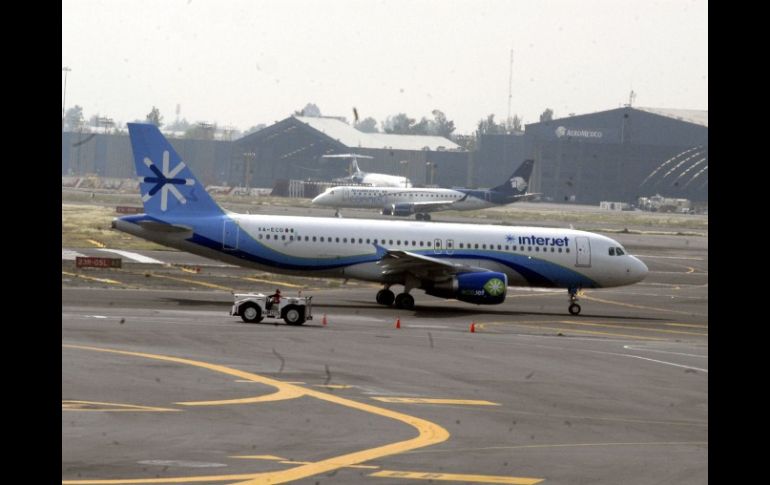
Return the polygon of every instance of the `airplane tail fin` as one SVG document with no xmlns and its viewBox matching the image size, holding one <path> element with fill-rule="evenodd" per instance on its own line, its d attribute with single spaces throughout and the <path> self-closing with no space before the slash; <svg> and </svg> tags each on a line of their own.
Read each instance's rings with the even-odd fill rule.
<svg viewBox="0 0 770 485">
<path fill-rule="evenodd" d="M 494 188 L 493 190 L 509 196 L 516 196 L 526 194 L 533 169 L 534 164 L 534 160 L 530 159 L 524 161 L 514 172 L 506 182 Z"/>
<path fill-rule="evenodd" d="M 192 215 L 218 215 L 224 212 L 206 191 L 204 187 L 182 160 L 172 146 L 155 125 L 149 124 L 127 123 L 145 213 L 151 216 L 165 218 L 169 216 Z"/>
<path fill-rule="evenodd" d="M 361 171 L 358 166 L 357 160 L 354 156 L 351 163 L 352 171 L 351 175 L 356 175 L 361 173 Z"/>
</svg>

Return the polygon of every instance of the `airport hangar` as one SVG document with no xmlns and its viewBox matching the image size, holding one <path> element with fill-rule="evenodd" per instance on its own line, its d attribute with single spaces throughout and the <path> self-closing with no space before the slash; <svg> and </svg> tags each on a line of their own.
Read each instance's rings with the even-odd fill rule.
<svg viewBox="0 0 770 485">
<path fill-rule="evenodd" d="M 171 139 L 182 158 L 198 173 L 205 184 L 256 187 L 272 187 L 279 179 L 328 180 L 347 175 L 349 160 L 320 158 L 326 154 L 357 153 L 374 157 L 358 160 L 361 170 L 407 176 L 417 185 L 493 187 L 505 181 L 524 159 L 533 158 L 536 162 L 529 190 L 541 194 L 545 200 L 592 205 L 604 200 L 635 203 L 639 196 L 659 195 L 708 203 L 708 111 L 624 107 L 616 109 L 526 125 L 524 132 L 504 135 L 480 135 L 476 152 L 468 152 L 444 137 L 360 132 L 340 119 L 329 117 L 290 117 L 235 141 Z M 62 140 L 62 175 L 96 174 L 103 177 L 134 178 L 133 165 L 128 136 L 66 132 Z"/>
<path fill-rule="evenodd" d="M 356 129 L 341 119 L 333 117 L 308 117 L 292 116 L 233 142 L 233 172 L 242 174 L 241 178 L 246 186 L 264 187 L 271 186 L 275 180 L 285 179 L 326 181 L 349 175 L 350 160 L 332 158 L 323 159 L 323 155 L 354 153 L 373 157 L 356 160 L 361 171 L 406 176 L 416 185 L 432 184 L 442 186 L 467 185 L 469 173 L 469 153 L 451 140 L 440 136 L 406 135 L 378 133 L 366 133 Z"/>
<path fill-rule="evenodd" d="M 523 159 L 532 158 L 536 161 L 529 191 L 543 194 L 544 199 L 562 203 L 597 204 L 601 201 L 637 202 L 638 197 L 659 194 L 665 197 L 683 198 L 702 203 L 708 202 L 708 111 L 626 107 L 616 109 L 528 124 L 523 133 L 504 135 L 483 135 L 479 138 L 478 151 L 473 154 L 472 185 L 487 187 L 495 186 L 508 177 Z"/>
</svg>

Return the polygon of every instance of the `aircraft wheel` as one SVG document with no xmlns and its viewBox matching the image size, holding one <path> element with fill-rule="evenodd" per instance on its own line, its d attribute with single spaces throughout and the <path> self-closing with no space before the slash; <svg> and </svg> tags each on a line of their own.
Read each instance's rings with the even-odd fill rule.
<svg viewBox="0 0 770 485">
<path fill-rule="evenodd" d="M 410 294 L 406 293 L 401 293 L 395 297 L 395 307 L 399 309 L 412 310 L 414 307 L 414 298 Z"/>
<path fill-rule="evenodd" d="M 431 219 L 431 216 L 428 214 L 423 214 L 423 220 L 428 221 L 432 220 Z"/>
<path fill-rule="evenodd" d="M 418 212 L 415 216 L 416 220 L 423 220 L 424 218 L 423 214 L 419 213 Z"/>
<path fill-rule="evenodd" d="M 382 305 L 389 306 L 395 301 L 395 296 L 393 292 L 387 289 L 383 289 L 377 293 L 376 298 L 377 303 Z"/>
<path fill-rule="evenodd" d="M 240 315 L 243 321 L 249 323 L 257 323 L 263 320 L 259 306 L 252 303 L 248 303 L 241 306 L 239 310 Z"/>
<path fill-rule="evenodd" d="M 576 303 L 572 303 L 571 305 L 570 303 L 569 310 L 570 314 L 574 315 L 578 315 L 579 314 L 581 310 L 581 306 L 580 305 Z"/>
</svg>

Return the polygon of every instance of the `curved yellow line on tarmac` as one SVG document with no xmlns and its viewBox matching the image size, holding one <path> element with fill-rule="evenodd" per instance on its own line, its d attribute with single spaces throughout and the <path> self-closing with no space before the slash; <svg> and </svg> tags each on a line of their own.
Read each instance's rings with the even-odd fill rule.
<svg viewBox="0 0 770 485">
<path fill-rule="evenodd" d="M 177 483 L 207 481 L 223 481 L 235 479 L 247 479 L 237 485 L 265 483 L 282 483 L 309 477 L 348 466 L 440 443 L 447 440 L 450 435 L 446 429 L 432 422 L 398 412 L 340 397 L 320 391 L 305 388 L 248 372 L 214 364 L 176 357 L 95 347 L 63 344 L 63 347 L 140 357 L 184 364 L 207 369 L 275 387 L 279 389 L 310 397 L 403 422 L 415 428 L 418 432 L 418 436 L 411 439 L 342 455 L 280 471 L 267 472 L 250 475 L 228 475 L 200 477 L 183 477 L 156 479 L 68 480 L 61 483 L 69 485 L 100 485 L 124 483 Z"/>
<path fill-rule="evenodd" d="M 277 401 L 297 398 L 302 396 L 306 393 L 291 389 L 279 389 L 277 392 L 266 395 L 227 400 L 209 401 L 177 402 L 174 404 L 189 406 L 216 406 L 223 405 L 246 404 Z"/>
</svg>

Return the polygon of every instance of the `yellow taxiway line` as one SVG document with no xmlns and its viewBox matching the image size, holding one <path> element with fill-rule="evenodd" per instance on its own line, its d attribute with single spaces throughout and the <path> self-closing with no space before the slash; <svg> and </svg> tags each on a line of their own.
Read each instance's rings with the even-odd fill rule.
<svg viewBox="0 0 770 485">
<path fill-rule="evenodd" d="M 62 480 L 65 485 L 149 484 L 244 480 L 238 485 L 265 483 L 284 483 L 355 465 L 387 456 L 401 453 L 443 442 L 449 438 L 450 433 L 441 426 L 426 420 L 391 410 L 355 401 L 312 389 L 302 387 L 237 369 L 210 363 L 177 357 L 88 346 L 70 345 L 62 345 L 67 348 L 131 356 L 177 363 L 201 368 L 260 383 L 300 395 L 314 398 L 335 404 L 399 421 L 413 427 L 419 434 L 414 438 L 354 452 L 301 465 L 285 470 L 251 474 L 145 479 L 75 480 Z"/>
</svg>

